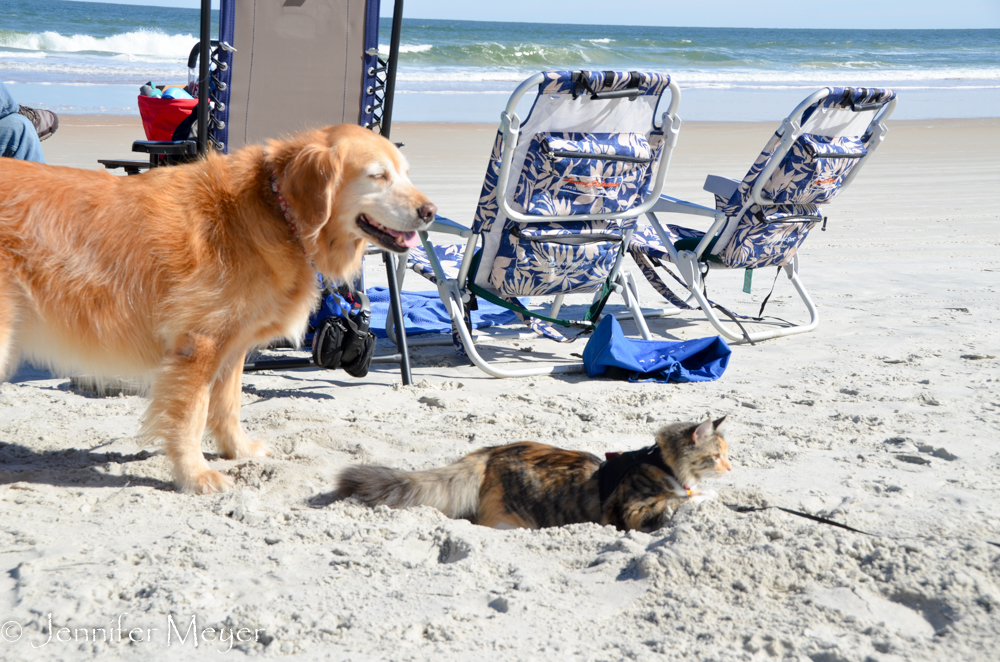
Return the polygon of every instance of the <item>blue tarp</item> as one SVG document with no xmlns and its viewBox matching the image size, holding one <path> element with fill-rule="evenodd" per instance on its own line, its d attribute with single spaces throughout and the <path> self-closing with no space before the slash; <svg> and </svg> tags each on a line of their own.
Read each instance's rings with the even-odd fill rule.
<svg viewBox="0 0 1000 662">
<path fill-rule="evenodd" d="M 451 333 L 451 322 L 444 305 L 436 291 L 404 291 L 401 293 L 404 322 L 408 336 L 423 333 Z M 386 338 L 386 320 L 389 313 L 389 298 L 388 289 L 384 287 L 372 287 L 365 291 L 370 300 L 372 309 L 371 330 L 379 338 Z M 516 322 L 517 318 L 512 311 L 479 299 L 478 304 L 479 309 L 471 313 L 473 328 L 479 328 Z"/>
<path fill-rule="evenodd" d="M 583 360 L 587 374 L 590 378 L 601 376 L 632 381 L 681 382 L 713 381 L 721 377 L 728 364 L 731 352 L 724 340 L 717 336 L 684 341 L 633 340 L 625 336 L 619 323 L 611 314 L 601 321 L 589 340 L 583 352 Z"/>
</svg>

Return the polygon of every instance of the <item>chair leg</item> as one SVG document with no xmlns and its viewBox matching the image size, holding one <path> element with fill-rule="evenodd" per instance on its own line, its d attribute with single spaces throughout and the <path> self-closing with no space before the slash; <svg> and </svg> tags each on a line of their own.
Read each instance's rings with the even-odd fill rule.
<svg viewBox="0 0 1000 662">
<path fill-rule="evenodd" d="M 400 290 L 397 279 L 397 273 L 394 262 L 394 257 L 387 251 L 382 253 L 385 264 L 390 298 L 390 315 L 393 319 L 394 328 L 398 330 L 396 343 L 399 354 L 399 362 L 402 382 L 404 386 L 412 384 L 412 379 L 405 328 L 403 321 L 402 314 Z"/>
<path fill-rule="evenodd" d="M 800 278 L 798 272 L 798 259 L 795 255 L 791 264 L 783 266 L 786 273 L 807 309 L 810 315 L 810 322 L 806 325 L 802 325 L 800 330 L 794 333 L 802 333 L 811 331 L 818 327 L 819 321 L 819 314 L 814 302 L 809 295 Z"/>
<path fill-rule="evenodd" d="M 386 320 L 386 335 L 388 340 L 394 345 L 398 348 L 398 344 L 395 332 L 394 323 L 393 316 L 395 315 L 389 314 Z"/>
<path fill-rule="evenodd" d="M 452 341 L 450 336 L 444 336 L 438 337 L 433 335 L 430 337 L 407 337 L 406 341 L 407 347 L 436 346 L 451 345 Z M 397 259 L 396 278 L 400 292 L 402 291 L 404 281 L 408 268 L 404 258 L 401 256 Z M 393 315 L 388 315 L 386 322 L 386 331 L 387 339 L 394 345 L 399 346 L 396 335 Z"/>
<path fill-rule="evenodd" d="M 471 335 L 464 322 L 464 307 L 458 289 L 456 281 L 438 282 L 438 288 L 440 296 L 458 333 L 469 359 L 479 368 L 491 376 L 501 378 L 512 378 L 554 374 L 580 373 L 584 371 L 583 363 L 578 363 L 509 370 L 500 368 L 495 366 L 483 358 L 478 352 Z"/>
<path fill-rule="evenodd" d="M 397 264 L 396 273 L 396 280 L 397 286 L 401 292 L 405 275 L 407 260 L 407 255 L 405 254 L 399 257 Z M 395 332 L 394 315 L 389 314 L 386 320 L 386 334 L 389 341 L 398 348 L 398 344 Z M 388 273 L 388 265 L 387 270 Z"/>
<path fill-rule="evenodd" d="M 400 289 L 402 292 L 403 283 L 407 270 L 407 265 L 408 253 L 406 253 L 397 257 L 396 262 L 397 263 L 396 270 L 396 279 Z"/>
<path fill-rule="evenodd" d="M 511 370 L 502 369 L 494 366 L 480 356 L 476 348 L 470 331 L 465 324 L 465 307 L 462 296 L 462 291 L 457 280 L 445 278 L 444 271 L 425 232 L 421 232 L 419 235 L 433 270 L 439 295 L 443 303 L 469 359 L 478 367 L 491 376 L 502 378 L 510 378 L 552 374 L 578 373 L 585 371 L 582 362 L 570 364 Z"/>
<path fill-rule="evenodd" d="M 681 309 L 673 306 L 666 308 L 643 309 L 638 290 L 638 286 L 635 278 L 630 271 L 626 271 L 625 274 L 627 281 L 631 287 L 631 291 L 644 318 L 677 316 L 682 312 Z"/>
<path fill-rule="evenodd" d="M 723 336 L 733 342 L 745 341 L 746 337 L 741 333 L 733 333 L 726 328 L 716 315 L 711 305 L 702 293 L 702 278 L 700 270 L 691 252 L 684 251 L 679 254 L 678 265 L 684 279 L 688 284 L 689 289 L 712 326 Z M 771 329 L 747 334 L 752 342 L 809 332 L 818 327 L 819 315 L 814 303 L 805 288 L 798 274 L 798 257 L 794 256 L 791 263 L 782 267 L 805 305 L 810 316 L 810 321 L 806 324 Z"/>
<path fill-rule="evenodd" d="M 628 282 L 631 280 L 630 275 L 627 271 L 622 271 L 618 273 L 617 284 L 621 289 L 621 294 L 624 300 L 626 307 L 629 309 L 642 338 L 645 340 L 651 340 L 652 338 L 644 317 L 639 305 L 639 298 L 634 286 L 634 282 Z"/>
<path fill-rule="evenodd" d="M 565 296 L 560 294 L 556 296 L 553 302 L 549 316 L 553 318 L 558 318 L 558 314 L 564 301 Z"/>
</svg>

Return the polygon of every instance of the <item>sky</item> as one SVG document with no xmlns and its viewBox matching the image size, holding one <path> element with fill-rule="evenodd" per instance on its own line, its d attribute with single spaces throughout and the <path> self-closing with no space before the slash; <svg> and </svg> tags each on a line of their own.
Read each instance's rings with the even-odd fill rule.
<svg viewBox="0 0 1000 662">
<path fill-rule="evenodd" d="M 623 0 L 614 4 L 615 11 L 608 12 L 608 0 L 573 0 L 569 12 L 565 0 L 505 0 L 501 2 L 485 2 L 477 0 L 404 0 L 404 17 L 409 18 L 496 21 L 517 20 L 544 23 L 576 23 L 593 24 L 603 22 L 625 25 L 648 25 L 685 27 L 814 28 L 859 29 L 1000 28 L 1000 0 L 836 0 L 828 4 L 803 0 L 689 0 L 680 3 L 666 0 Z M 201 0 L 100 0 L 122 4 L 168 6 L 197 8 Z M 392 15 L 393 0 L 381 0 L 381 15 Z"/>
</svg>

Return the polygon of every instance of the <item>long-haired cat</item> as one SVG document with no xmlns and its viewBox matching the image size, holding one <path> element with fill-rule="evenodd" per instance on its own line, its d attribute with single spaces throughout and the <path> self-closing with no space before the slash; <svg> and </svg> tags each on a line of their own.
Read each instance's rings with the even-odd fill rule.
<svg viewBox="0 0 1000 662">
<path fill-rule="evenodd" d="M 657 431 L 655 444 L 641 450 L 618 454 L 603 462 L 591 453 L 566 450 L 530 441 L 476 450 L 452 465 L 428 471 L 405 472 L 379 466 L 352 466 L 340 473 L 337 490 L 342 497 L 355 496 L 368 505 L 384 504 L 396 508 L 423 505 L 433 506 L 451 518 L 464 518 L 481 525 L 502 528 L 538 528 L 583 522 L 611 524 L 622 530 L 638 529 L 646 532 L 657 530 L 681 503 L 700 496 L 696 488 L 702 478 L 724 474 L 732 469 L 727 456 L 727 444 L 720 431 L 725 417 L 714 421 L 674 423 Z"/>
</svg>

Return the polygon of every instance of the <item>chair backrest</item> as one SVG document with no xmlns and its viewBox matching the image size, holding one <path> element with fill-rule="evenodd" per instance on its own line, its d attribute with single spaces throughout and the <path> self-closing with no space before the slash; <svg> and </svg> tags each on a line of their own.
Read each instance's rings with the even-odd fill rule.
<svg viewBox="0 0 1000 662">
<path fill-rule="evenodd" d="M 801 118 L 796 122 L 797 109 L 772 139 L 762 156 L 770 151 L 770 157 L 759 158 L 743 182 L 750 184 L 749 194 L 759 205 L 827 203 L 841 191 L 852 174 L 879 144 L 884 131 L 877 131 L 883 110 L 896 98 L 892 90 L 865 88 L 826 88 L 826 94 L 801 110 Z"/>
<path fill-rule="evenodd" d="M 225 151 L 235 150 L 245 145 L 319 126 L 343 123 L 357 123 L 367 127 L 377 123 L 383 78 L 378 58 L 379 0 L 286 0 L 282 2 L 259 2 L 255 0 L 220 0 L 220 40 L 236 48 L 234 53 L 223 48 L 216 51 L 215 90 L 216 106 L 211 134 L 216 147 Z"/>
<path fill-rule="evenodd" d="M 583 291 L 600 286 L 618 253 L 623 227 L 639 213 L 632 211 L 651 198 L 657 198 L 681 121 L 675 116 L 680 91 L 667 75 L 647 72 L 614 72 L 558 71 L 539 74 L 519 86 L 508 103 L 493 148 L 472 230 L 484 238 L 475 284 L 513 296 Z M 534 253 L 541 267 L 550 266 L 549 277 L 518 271 L 513 254 L 523 257 Z M 514 111 L 521 96 L 534 87 L 538 92 L 528 116 L 521 122 Z M 590 261 L 590 276 L 582 281 L 570 274 L 569 264 Z M 655 116 L 662 95 L 669 88 L 673 98 L 660 124 Z M 531 218 L 511 220 L 498 202 L 505 195 L 512 211 Z M 567 275 L 561 283 L 552 282 L 557 270 Z M 592 219 L 596 215 L 613 215 L 612 219 Z"/>
<path fill-rule="evenodd" d="M 728 220 L 711 252 L 731 267 L 755 267 L 785 264 L 789 261 L 812 227 L 824 218 L 819 205 L 827 204 L 849 184 L 881 143 L 887 130 L 883 122 L 891 114 L 896 102 L 895 91 L 878 88 L 845 88 L 827 87 L 811 95 L 793 111 L 769 141 L 729 200 L 716 196 L 717 208 L 727 214 Z"/>
</svg>

